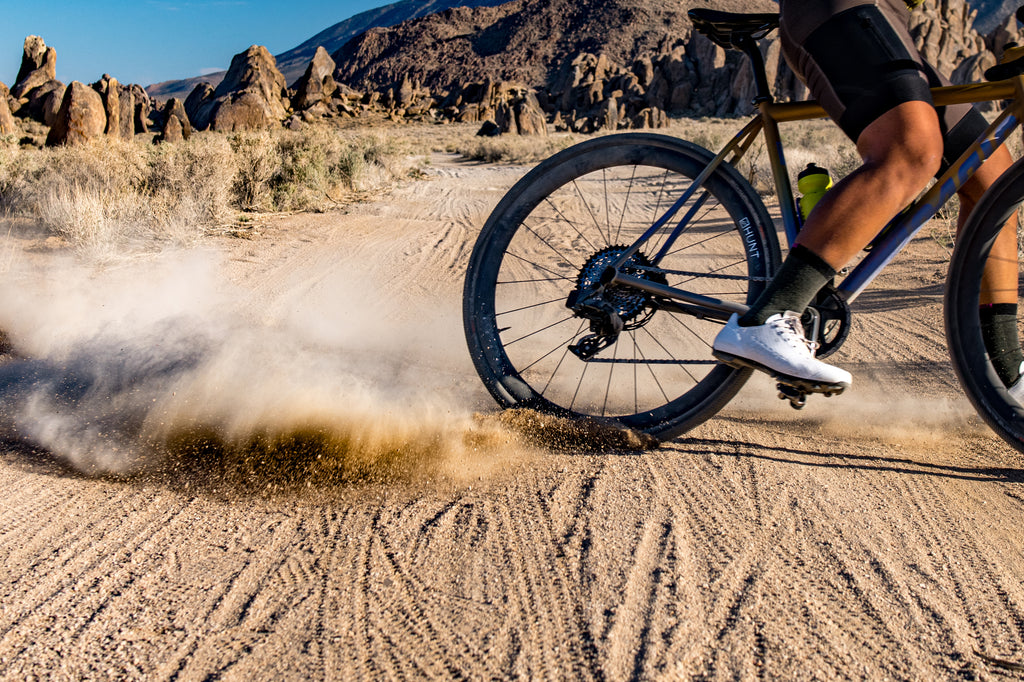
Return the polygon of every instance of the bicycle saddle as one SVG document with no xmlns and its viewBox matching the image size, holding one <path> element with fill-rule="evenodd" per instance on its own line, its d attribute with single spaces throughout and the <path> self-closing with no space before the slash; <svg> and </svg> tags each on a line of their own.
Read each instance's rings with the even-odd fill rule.
<svg viewBox="0 0 1024 682">
<path fill-rule="evenodd" d="M 688 16 L 696 30 L 706 36 L 718 45 L 726 49 L 743 49 L 742 44 L 750 39 L 760 39 L 779 26 L 779 13 L 764 13 L 746 14 L 732 13 L 702 8 L 688 10 Z"/>
</svg>

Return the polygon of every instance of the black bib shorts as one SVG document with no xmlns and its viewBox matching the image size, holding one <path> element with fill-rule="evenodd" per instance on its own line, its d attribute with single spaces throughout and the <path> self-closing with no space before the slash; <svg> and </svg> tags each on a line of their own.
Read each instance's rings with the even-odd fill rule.
<svg viewBox="0 0 1024 682">
<path fill-rule="evenodd" d="M 867 126 L 892 108 L 909 101 L 932 102 L 930 87 L 950 84 L 949 80 L 936 72 L 919 54 L 908 31 L 910 12 L 903 0 L 780 0 L 782 50 L 787 61 L 808 87 L 812 95 L 855 143 Z M 937 108 L 944 141 L 942 173 L 988 128 L 985 118 L 971 104 L 963 104 Z"/>
</svg>

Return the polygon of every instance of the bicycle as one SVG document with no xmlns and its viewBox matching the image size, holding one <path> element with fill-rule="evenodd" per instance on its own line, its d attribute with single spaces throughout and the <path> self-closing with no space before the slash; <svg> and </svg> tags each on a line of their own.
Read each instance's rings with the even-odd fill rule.
<svg viewBox="0 0 1024 682">
<path fill-rule="evenodd" d="M 788 246 L 801 226 L 779 133 L 779 124 L 826 117 L 815 102 L 774 102 L 757 42 L 778 27 L 778 14 L 734 14 L 696 8 L 688 13 L 695 28 L 722 47 L 744 51 L 754 67 L 756 114 L 717 154 L 685 140 L 653 133 L 626 133 L 597 138 L 573 146 L 540 163 L 503 197 L 481 230 L 467 269 L 463 302 L 464 327 L 472 360 L 486 387 L 502 408 L 524 407 L 565 416 L 612 420 L 665 441 L 689 430 L 716 414 L 741 388 L 753 371 L 720 364 L 711 354 L 712 339 L 731 314 L 745 312 L 782 262 L 778 233 L 760 196 L 734 167 L 763 133 Z M 936 105 L 1011 100 L 987 130 L 939 180 L 883 229 L 861 260 L 842 280 L 824 289 L 805 316 L 822 358 L 840 348 L 850 328 L 850 304 L 1024 119 L 1024 58 L 990 70 L 1000 81 L 932 89 Z M 982 271 L 996 235 L 1024 200 L 1024 159 L 1009 168 L 978 204 L 957 239 L 948 274 L 943 310 L 949 351 L 959 381 L 981 416 L 1007 442 L 1024 453 L 1024 408 L 1011 398 L 989 361 L 981 334 L 978 309 Z M 801 387 L 779 383 L 779 397 L 800 408 L 808 398 Z"/>
</svg>

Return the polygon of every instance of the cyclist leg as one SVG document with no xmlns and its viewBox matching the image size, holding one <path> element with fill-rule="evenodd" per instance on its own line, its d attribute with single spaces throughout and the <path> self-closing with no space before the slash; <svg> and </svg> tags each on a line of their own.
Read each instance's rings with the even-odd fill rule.
<svg viewBox="0 0 1024 682">
<path fill-rule="evenodd" d="M 1018 402 L 1024 402 L 1024 382 L 1020 379 L 1024 371 L 1024 353 L 1021 349 L 1017 323 L 1018 303 L 1018 263 L 1017 218 L 1012 216 L 996 240 L 985 266 L 981 284 L 979 318 L 986 349 L 998 375 Z M 961 205 L 958 220 L 958 232 L 986 190 L 1012 164 L 1012 157 L 1004 146 L 989 159 L 959 191 Z"/>
<path fill-rule="evenodd" d="M 854 0 L 782 0 L 781 7 L 781 31 L 784 55 L 834 120 L 856 142 L 866 164 L 840 183 L 817 205 L 778 274 L 743 318 L 730 320 L 714 343 L 715 349 L 734 362 L 748 358 L 755 367 L 767 367 L 779 374 L 849 383 L 850 374 L 814 359 L 812 347 L 798 344 L 803 329 L 786 320 L 803 311 L 818 292 L 900 209 L 903 201 L 919 192 L 939 167 L 942 155 L 942 131 L 932 104 L 926 67 L 907 32 L 908 11 L 902 0 L 879 0 L 878 4 Z"/>
</svg>

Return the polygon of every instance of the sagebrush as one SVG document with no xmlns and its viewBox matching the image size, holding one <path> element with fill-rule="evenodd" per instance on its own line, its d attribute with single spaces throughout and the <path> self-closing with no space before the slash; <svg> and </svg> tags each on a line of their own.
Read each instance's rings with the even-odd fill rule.
<svg viewBox="0 0 1024 682">
<path fill-rule="evenodd" d="M 96 249 L 120 247 L 133 241 L 143 244 L 191 243 L 219 226 L 236 222 L 241 212 L 326 210 L 371 192 L 384 191 L 417 169 L 403 145 L 378 134 L 346 134 L 333 129 L 312 127 L 305 130 L 236 134 L 198 133 L 182 143 L 154 145 L 144 138 L 128 141 L 101 139 L 85 145 L 47 149 L 0 144 L 0 215 L 32 218 L 72 245 Z"/>
</svg>

